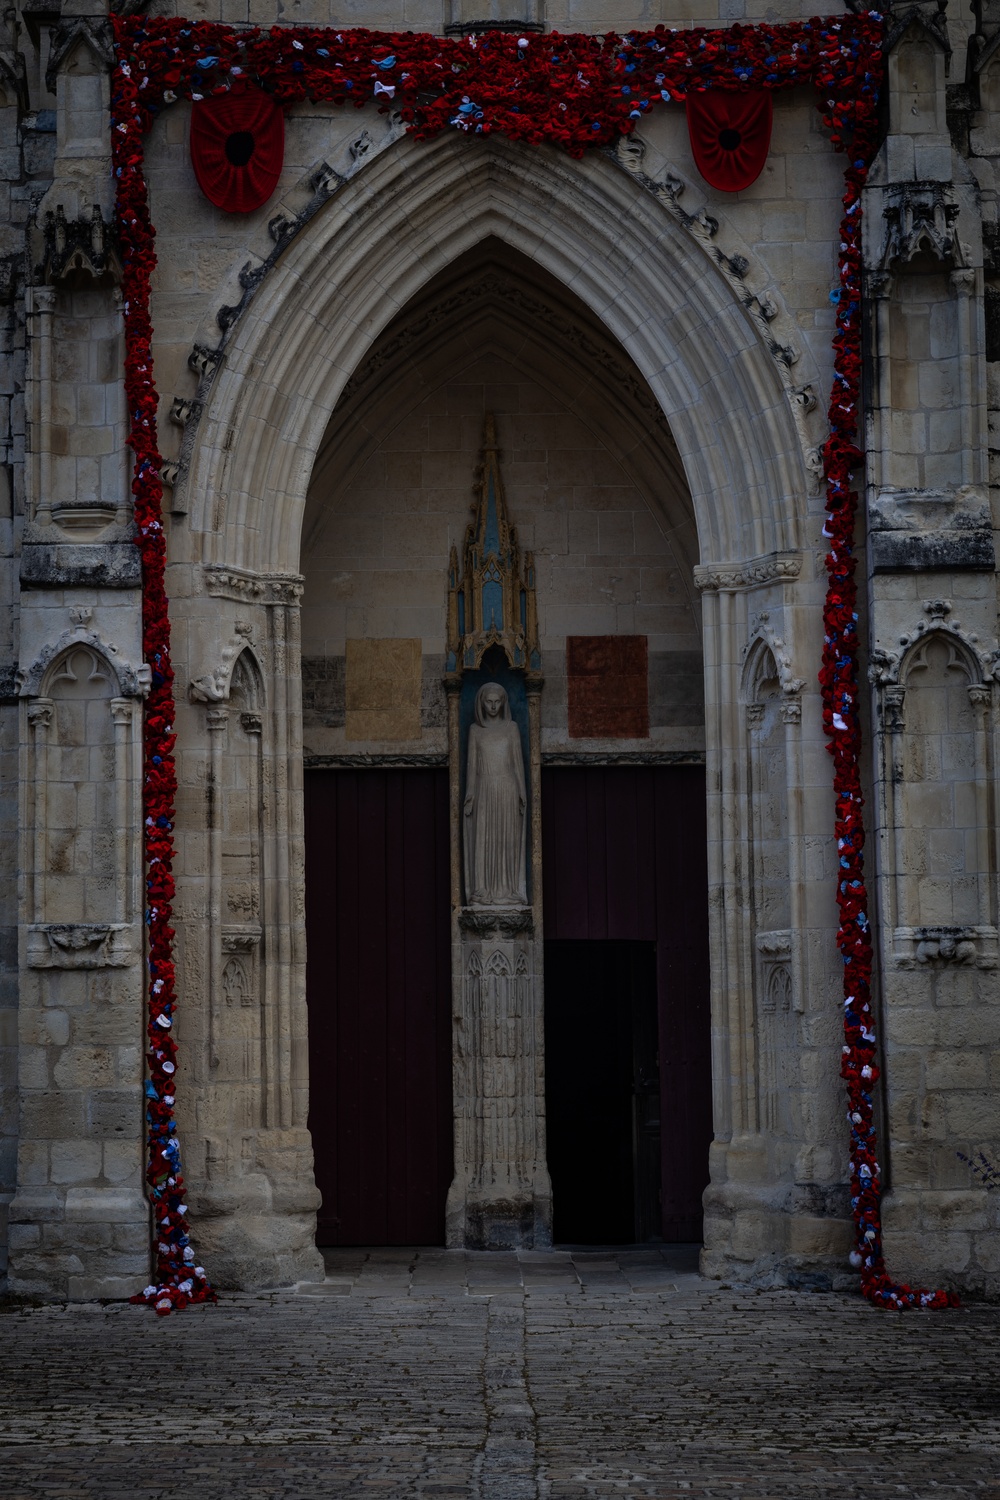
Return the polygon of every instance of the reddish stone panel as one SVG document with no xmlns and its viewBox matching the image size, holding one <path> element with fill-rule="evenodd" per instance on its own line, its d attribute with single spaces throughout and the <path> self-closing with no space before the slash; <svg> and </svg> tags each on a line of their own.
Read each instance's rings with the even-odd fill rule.
<svg viewBox="0 0 1000 1500">
<path fill-rule="evenodd" d="M 569 736 L 575 738 L 646 738 L 649 734 L 648 689 L 648 648 L 646 635 L 617 635 L 613 636 L 567 636 L 568 720 Z"/>
</svg>

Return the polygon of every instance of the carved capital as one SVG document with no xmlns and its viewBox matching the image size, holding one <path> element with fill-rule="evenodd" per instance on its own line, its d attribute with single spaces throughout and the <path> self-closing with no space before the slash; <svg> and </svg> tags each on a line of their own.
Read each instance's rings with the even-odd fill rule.
<svg viewBox="0 0 1000 1500">
<path fill-rule="evenodd" d="M 466 907 L 460 911 L 458 919 L 461 930 L 469 935 L 482 938 L 497 937 L 511 937 L 521 934 L 532 936 L 534 929 L 532 908 L 488 908 Z"/>
<path fill-rule="evenodd" d="M 903 710 L 905 695 L 905 688 L 897 684 L 884 687 L 881 703 L 881 716 L 883 729 L 889 733 L 903 732 L 905 725 Z"/>
<path fill-rule="evenodd" d="M 260 574 L 237 568 L 208 563 L 202 570 L 206 591 L 211 597 L 226 598 L 245 604 L 256 603 L 269 605 L 282 604 L 298 604 L 303 591 L 304 582 L 302 576 L 297 574 Z"/>
<path fill-rule="evenodd" d="M 799 577 L 802 563 L 798 555 L 790 553 L 776 553 L 768 556 L 745 561 L 698 565 L 694 568 L 694 583 L 700 591 L 734 591 L 779 582 L 791 581 Z"/>
<path fill-rule="evenodd" d="M 227 707 L 216 705 L 210 705 L 206 711 L 206 722 L 209 732 L 220 732 L 225 730 L 228 724 L 229 712 Z"/>
<path fill-rule="evenodd" d="M 53 711 L 53 700 L 39 697 L 29 702 L 27 708 L 28 723 L 36 730 L 46 731 L 51 727 Z"/>
<path fill-rule="evenodd" d="M 250 953 L 260 944 L 262 936 L 262 928 L 255 925 L 244 925 L 228 924 L 223 926 L 222 933 L 222 952 L 233 954 L 245 954 Z"/>
</svg>

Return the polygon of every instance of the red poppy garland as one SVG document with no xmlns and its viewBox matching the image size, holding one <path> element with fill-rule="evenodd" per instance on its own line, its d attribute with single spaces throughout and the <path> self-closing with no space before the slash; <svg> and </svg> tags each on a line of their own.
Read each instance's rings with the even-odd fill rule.
<svg viewBox="0 0 1000 1500">
<path fill-rule="evenodd" d="M 170 921 L 175 790 L 170 652 L 149 301 L 156 246 L 143 169 L 143 136 L 161 111 L 179 98 L 211 106 L 192 116 L 192 152 L 200 184 L 217 206 L 242 213 L 267 201 L 280 173 L 280 111 L 302 100 L 396 110 L 418 140 L 449 130 L 559 146 L 575 157 L 626 134 L 655 105 L 687 102 L 695 157 L 706 180 L 727 192 L 749 185 L 762 167 L 769 147 L 771 92 L 810 83 L 835 149 L 847 154 L 840 243 L 834 380 L 824 461 L 827 489 L 828 584 L 821 680 L 824 721 L 833 755 L 840 868 L 838 946 L 844 962 L 844 1039 L 841 1070 L 848 1089 L 856 1265 L 864 1294 L 881 1306 L 947 1306 L 955 1298 L 894 1283 L 886 1272 L 881 1245 L 880 1188 L 873 1115 L 876 1041 L 871 1004 L 872 951 L 864 875 L 854 533 L 861 353 L 861 193 L 876 146 L 878 88 L 882 77 L 882 19 L 871 13 L 780 24 L 599 36 L 489 34 L 454 39 L 422 34 L 288 27 L 241 29 L 178 18 L 114 18 L 117 59 L 112 104 L 117 207 L 123 250 L 127 393 L 135 464 L 133 490 L 143 569 L 144 649 L 154 677 L 145 720 L 145 805 L 149 962 L 148 1179 L 157 1235 L 156 1281 L 142 1296 L 160 1312 L 214 1296 L 188 1242 L 174 1111 L 176 1050 L 171 1033 L 176 1002 Z"/>
</svg>

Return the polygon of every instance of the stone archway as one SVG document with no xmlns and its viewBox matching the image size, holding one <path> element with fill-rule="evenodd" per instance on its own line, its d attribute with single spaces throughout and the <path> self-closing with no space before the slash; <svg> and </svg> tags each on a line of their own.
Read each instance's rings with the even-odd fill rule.
<svg viewBox="0 0 1000 1500">
<path fill-rule="evenodd" d="M 184 541 L 174 543 L 169 580 L 175 618 L 187 622 L 192 677 L 219 656 L 218 639 L 254 640 L 265 681 L 264 778 L 272 791 L 262 833 L 263 924 L 260 997 L 275 1073 L 265 1091 L 248 1078 L 228 1094 L 244 1101 L 235 1121 L 208 1066 L 199 1067 L 199 1118 L 210 1125 L 203 1170 L 189 1148 L 197 1208 L 224 1276 L 240 1282 L 290 1275 L 315 1264 L 310 1248 L 313 1195 L 307 1132 L 301 922 L 301 700 L 298 676 L 300 544 L 307 493 L 338 401 L 380 332 L 438 274 L 488 238 L 511 247 L 572 293 L 636 368 L 670 429 L 659 450 L 663 474 L 683 475 L 698 535 L 696 582 L 705 591 L 704 642 L 712 936 L 715 1145 L 706 1237 L 710 1255 L 730 1255 L 746 1218 L 779 1217 L 789 1175 L 812 1171 L 809 1141 L 773 1143 L 762 1129 L 755 1047 L 759 944 L 742 873 L 753 834 L 745 814 L 740 654 L 751 632 L 750 600 L 796 647 L 809 480 L 789 394 L 765 341 L 702 245 L 629 176 L 600 156 L 575 163 L 545 149 L 526 151 L 500 141 L 414 143 L 406 138 L 353 178 L 279 260 L 234 331 L 195 445 L 188 486 L 191 508 Z M 802 776 L 800 678 L 788 706 L 790 778 Z M 178 715 L 182 743 L 204 744 L 214 729 L 197 707 Z M 804 984 L 798 936 L 785 934 L 790 985 Z M 778 837 L 797 838 L 802 830 L 788 823 Z M 193 893 L 201 877 L 183 877 Z"/>
</svg>

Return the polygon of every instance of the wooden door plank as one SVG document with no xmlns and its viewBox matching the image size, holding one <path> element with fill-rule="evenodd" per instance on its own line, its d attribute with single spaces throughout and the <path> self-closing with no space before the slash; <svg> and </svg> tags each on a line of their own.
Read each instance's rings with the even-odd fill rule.
<svg viewBox="0 0 1000 1500">
<path fill-rule="evenodd" d="M 311 1081 L 310 1120 L 323 1205 L 320 1217 L 321 1243 L 442 1243 L 445 1202 L 452 1173 L 451 1032 L 447 773 L 437 770 L 307 772 L 306 862 Z"/>
</svg>

